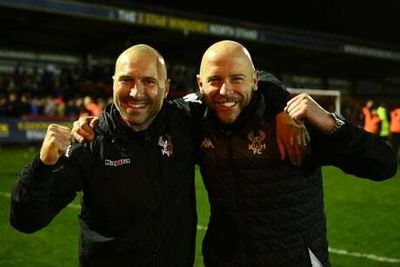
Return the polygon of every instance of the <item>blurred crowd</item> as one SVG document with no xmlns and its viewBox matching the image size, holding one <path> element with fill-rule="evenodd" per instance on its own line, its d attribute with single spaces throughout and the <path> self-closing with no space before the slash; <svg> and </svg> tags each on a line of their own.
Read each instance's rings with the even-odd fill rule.
<svg viewBox="0 0 400 267">
<path fill-rule="evenodd" d="M 64 67 L 60 68 L 53 65 L 49 65 L 44 68 L 26 68 L 22 65 L 18 65 L 12 74 L 4 74 L 0 76 L 0 117 L 14 118 L 38 116 L 55 117 L 70 117 L 72 120 L 81 114 L 86 114 L 95 115 L 102 111 L 105 106 L 112 101 L 112 85 L 113 65 L 93 66 L 89 68 L 73 67 Z M 189 76 L 185 68 L 181 66 L 173 66 L 169 71 L 171 78 L 171 86 L 169 98 L 176 98 L 193 91 Z"/>
<path fill-rule="evenodd" d="M 111 97 L 106 98 L 98 97 L 94 99 L 90 96 L 78 97 L 73 97 L 66 100 L 62 96 L 55 97 L 50 95 L 43 97 L 32 95 L 28 93 L 18 94 L 13 92 L 8 94 L 6 98 L 2 98 L 0 104 L 0 117 L 15 118 L 37 118 L 41 117 L 52 118 L 68 118 L 73 120 L 80 116 L 85 114 L 90 115 L 97 115 L 101 113 L 104 108 L 112 99 Z"/>
<path fill-rule="evenodd" d="M 82 115 L 99 115 L 107 104 L 112 101 L 112 85 L 113 65 L 92 66 L 87 68 L 75 67 L 66 67 L 60 68 L 49 64 L 44 68 L 27 68 L 18 64 L 13 73 L 0 76 L 0 117 L 13 118 L 33 118 L 37 117 L 56 118 L 68 118 L 73 120 Z M 342 102 L 342 113 L 350 122 L 372 133 L 390 143 L 398 154 L 400 141 L 400 105 L 388 107 L 385 102 L 370 99 L 364 103 L 354 99 Z M 173 99 L 194 91 L 195 83 L 194 78 L 195 74 L 182 66 L 173 66 L 168 70 L 171 80 L 169 98 Z M 333 112 L 334 106 L 324 107 Z"/>
<path fill-rule="evenodd" d="M 87 106 L 92 106 L 92 102 L 101 109 L 105 106 L 112 94 L 112 85 L 110 82 L 112 74 L 112 68 L 105 66 L 101 68 L 91 68 L 69 67 L 58 68 L 53 65 L 48 65 L 44 68 L 35 67 L 33 68 L 27 68 L 22 65 L 17 65 L 13 73 L 1 76 L 0 85 L 0 116 L 16 118 L 30 116 L 69 117 L 76 118 L 80 113 L 87 112 Z"/>
<path fill-rule="evenodd" d="M 392 107 L 390 110 L 385 102 L 378 102 L 370 98 L 365 104 L 362 109 L 363 123 L 363 129 L 373 134 L 387 142 L 390 143 L 396 155 L 398 155 L 399 151 L 400 141 L 400 105 Z"/>
</svg>

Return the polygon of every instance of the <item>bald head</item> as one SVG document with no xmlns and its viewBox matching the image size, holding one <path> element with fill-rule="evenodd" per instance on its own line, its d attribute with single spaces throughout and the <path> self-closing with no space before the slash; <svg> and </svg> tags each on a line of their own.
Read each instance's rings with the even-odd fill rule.
<svg viewBox="0 0 400 267">
<path fill-rule="evenodd" d="M 122 52 L 116 61 L 115 68 L 115 72 L 113 78 L 114 102 L 121 116 L 123 122 L 136 131 L 141 131 L 148 128 L 162 107 L 164 100 L 168 96 L 169 82 L 167 75 L 166 66 L 163 58 L 157 50 L 145 44 L 139 44 L 131 47 Z"/>
<path fill-rule="evenodd" d="M 257 90 L 258 76 L 253 64 L 250 54 L 244 46 L 237 42 L 229 40 L 225 40 L 216 43 L 209 47 L 203 55 L 200 67 L 200 72 L 197 76 L 197 81 L 200 91 L 205 95 L 205 102 L 208 107 L 214 111 L 220 121 L 226 124 L 232 123 L 237 119 L 244 108 L 249 104 L 255 90 Z"/>
<path fill-rule="evenodd" d="M 130 47 L 124 51 L 120 54 L 116 61 L 115 68 L 115 74 L 120 72 L 121 69 L 127 65 L 129 65 L 132 61 L 136 62 L 146 58 L 146 62 L 150 62 L 152 61 L 156 64 L 159 77 L 160 80 L 167 80 L 167 74 L 166 67 L 164 59 L 158 51 L 152 47 L 148 45 L 144 44 L 139 44 Z"/>
<path fill-rule="evenodd" d="M 253 72 L 255 69 L 250 54 L 246 48 L 241 44 L 235 41 L 229 40 L 223 40 L 212 45 L 207 49 L 202 58 L 200 69 L 200 76 L 202 74 L 210 63 L 219 65 L 228 64 L 232 64 L 236 61 L 240 62 L 240 63 L 247 67 L 249 71 Z"/>
</svg>

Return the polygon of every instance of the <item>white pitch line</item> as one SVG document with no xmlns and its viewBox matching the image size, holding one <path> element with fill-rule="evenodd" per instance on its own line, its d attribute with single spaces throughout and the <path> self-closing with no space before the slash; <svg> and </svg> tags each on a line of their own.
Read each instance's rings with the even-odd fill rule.
<svg viewBox="0 0 400 267">
<path fill-rule="evenodd" d="M 378 256 L 373 254 L 369 254 L 357 252 L 352 252 L 342 249 L 338 249 L 329 247 L 329 252 L 333 254 L 335 254 L 347 256 L 360 258 L 364 258 L 370 260 L 379 262 L 392 263 L 400 263 L 400 258 L 393 258 Z M 207 230 L 207 226 L 199 225 L 197 225 L 197 230 L 201 231 L 205 231 Z M 66 207 L 76 209 L 80 209 L 80 205 L 74 204 L 70 204 Z M 9 193 L 0 191 L 0 196 L 7 197 L 9 198 L 12 195 Z"/>
<path fill-rule="evenodd" d="M 329 247 L 329 252 L 333 254 L 337 254 L 342 255 L 354 257 L 363 258 L 375 261 L 389 263 L 400 263 L 400 258 L 393 258 L 378 256 L 373 254 L 369 254 L 356 252 L 352 252 L 342 249 L 337 249 Z"/>
<path fill-rule="evenodd" d="M 370 260 L 379 262 L 392 263 L 400 263 L 400 258 L 393 258 L 378 256 L 373 254 L 369 254 L 357 252 L 352 252 L 342 249 L 338 249 L 330 247 L 329 248 L 329 253 L 347 256 L 360 258 L 364 258 Z M 207 226 L 199 225 L 197 225 L 197 230 L 201 231 L 205 231 L 207 230 Z"/>
</svg>

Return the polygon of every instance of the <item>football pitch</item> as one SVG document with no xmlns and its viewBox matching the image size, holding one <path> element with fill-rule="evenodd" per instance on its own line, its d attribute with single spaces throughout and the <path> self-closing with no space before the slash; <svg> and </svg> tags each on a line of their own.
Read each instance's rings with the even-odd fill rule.
<svg viewBox="0 0 400 267">
<path fill-rule="evenodd" d="M 390 180 L 382 182 L 374 182 L 350 176 L 333 167 L 324 167 L 325 208 L 328 222 L 328 236 L 331 262 L 333 267 L 391 267 L 400 266 L 400 173 Z M 78 239 L 79 233 L 78 224 L 79 202 L 78 198 L 66 208 L 53 220 L 49 226 L 36 233 L 28 235 L 18 232 L 10 227 L 8 220 L 11 189 L 22 166 L 29 162 L 37 151 L 36 148 L 0 148 L 0 267 L 73 267 L 78 266 Z M 202 267 L 201 243 L 208 221 L 209 207 L 200 174 L 196 171 L 197 203 L 199 221 L 197 239 L 196 267 Z"/>
</svg>

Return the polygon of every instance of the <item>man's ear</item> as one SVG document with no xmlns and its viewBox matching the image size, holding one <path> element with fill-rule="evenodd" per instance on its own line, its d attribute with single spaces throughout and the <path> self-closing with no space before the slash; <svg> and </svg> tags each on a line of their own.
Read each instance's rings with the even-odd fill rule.
<svg viewBox="0 0 400 267">
<path fill-rule="evenodd" d="M 196 76 L 198 88 L 201 93 L 204 93 L 202 87 L 202 82 L 199 74 L 196 75 Z"/>
<path fill-rule="evenodd" d="M 259 73 L 256 69 L 253 73 L 253 77 L 252 77 L 254 85 L 253 88 L 254 91 L 257 91 L 258 89 Z"/>
<path fill-rule="evenodd" d="M 170 86 L 170 79 L 167 79 L 165 82 L 165 89 L 164 98 L 167 98 L 169 92 Z"/>
</svg>

